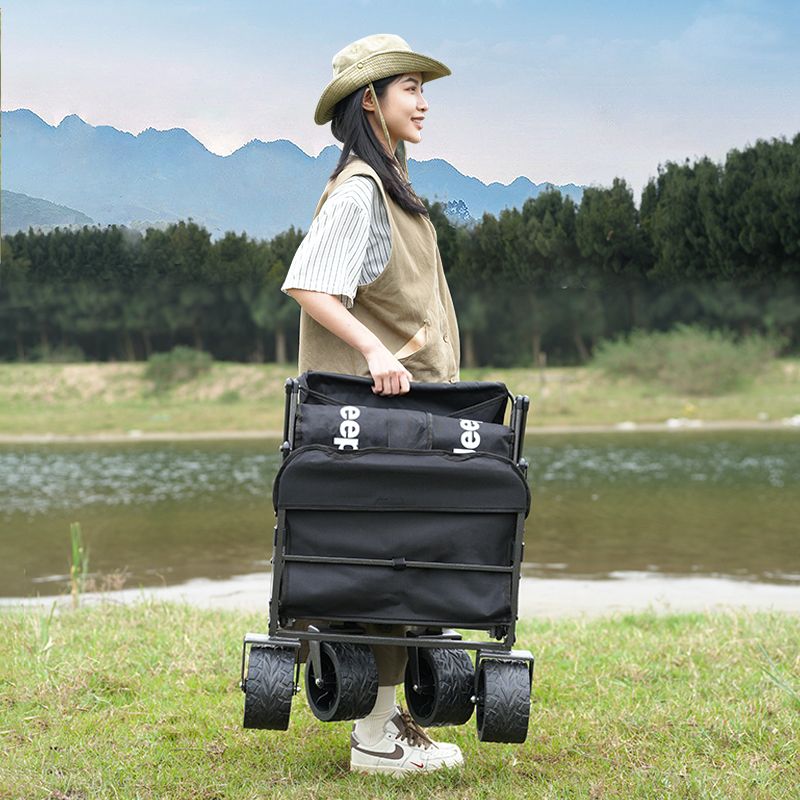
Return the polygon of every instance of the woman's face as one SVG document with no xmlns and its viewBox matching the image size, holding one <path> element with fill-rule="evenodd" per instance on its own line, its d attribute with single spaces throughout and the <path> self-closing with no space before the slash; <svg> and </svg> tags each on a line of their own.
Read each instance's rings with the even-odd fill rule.
<svg viewBox="0 0 800 800">
<path fill-rule="evenodd" d="M 428 104 L 423 95 L 422 76 L 421 72 L 402 74 L 388 85 L 384 94 L 380 101 L 380 106 L 394 147 L 401 140 L 412 143 L 420 143 L 422 136 L 423 121 L 428 109 Z M 368 116 L 379 141 L 384 142 L 385 138 L 380 122 L 371 101 L 371 97 L 366 96 L 363 108 L 374 111 Z"/>
</svg>

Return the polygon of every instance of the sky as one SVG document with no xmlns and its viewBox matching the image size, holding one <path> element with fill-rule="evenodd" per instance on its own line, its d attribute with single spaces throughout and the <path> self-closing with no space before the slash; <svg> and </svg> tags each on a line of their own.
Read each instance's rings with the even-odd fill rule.
<svg viewBox="0 0 800 800">
<path fill-rule="evenodd" d="M 624 178 L 637 194 L 662 163 L 708 156 L 720 162 L 731 148 L 743 148 L 759 139 L 794 136 L 800 129 L 800 2 L 743 0 L 558 2 L 533 0 L 330 0 L 256 1 L 6 0 L 2 5 L 0 108 L 29 108 L 53 126 L 72 113 L 93 125 L 108 125 L 136 134 L 146 128 L 185 128 L 212 152 L 225 156 L 252 139 L 289 139 L 311 156 L 335 142 L 328 125 L 317 127 L 312 118 L 319 97 L 332 76 L 331 57 L 348 43 L 375 32 L 399 34 L 415 50 L 444 62 L 453 74 L 423 86 L 429 106 L 422 142 L 407 147 L 411 159 L 444 158 L 466 175 L 507 184 L 522 174 L 537 183 L 609 185 L 615 177 Z"/>
</svg>

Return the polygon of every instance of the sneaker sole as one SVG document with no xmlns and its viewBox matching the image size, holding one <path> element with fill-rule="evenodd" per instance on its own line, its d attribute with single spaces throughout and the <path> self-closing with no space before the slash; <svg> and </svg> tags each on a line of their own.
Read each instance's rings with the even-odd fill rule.
<svg viewBox="0 0 800 800">
<path fill-rule="evenodd" d="M 450 762 L 445 762 L 434 768 L 416 768 L 412 769 L 395 767 L 390 765 L 376 765 L 374 766 L 350 764 L 350 771 L 363 774 L 387 774 L 397 778 L 401 778 L 408 775 L 429 773 L 437 771 L 441 769 L 455 769 L 463 766 L 463 760 Z"/>
</svg>

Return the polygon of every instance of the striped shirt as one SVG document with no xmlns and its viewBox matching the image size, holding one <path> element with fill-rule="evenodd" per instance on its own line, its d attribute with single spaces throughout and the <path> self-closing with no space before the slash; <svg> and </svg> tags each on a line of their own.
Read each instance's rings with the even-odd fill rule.
<svg viewBox="0 0 800 800">
<path fill-rule="evenodd" d="M 358 288 L 375 280 L 382 272 L 388 262 L 391 250 L 391 229 L 382 195 L 371 176 L 354 175 L 344 181 L 329 195 L 297 249 L 281 288 L 285 293 L 287 289 L 297 288 L 323 292 L 337 296 L 347 308 L 351 308 Z"/>
</svg>

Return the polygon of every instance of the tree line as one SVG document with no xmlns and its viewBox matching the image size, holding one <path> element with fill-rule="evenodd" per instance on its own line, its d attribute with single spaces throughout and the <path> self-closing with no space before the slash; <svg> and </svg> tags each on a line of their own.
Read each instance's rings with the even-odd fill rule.
<svg viewBox="0 0 800 800">
<path fill-rule="evenodd" d="M 600 340 L 636 330 L 666 330 L 678 323 L 699 323 L 713 329 L 780 334 L 786 351 L 797 351 L 800 335 L 800 134 L 791 139 L 760 140 L 747 149 L 730 151 L 722 164 L 707 159 L 664 164 L 644 188 L 638 208 L 627 182 L 616 178 L 610 187 L 587 187 L 579 205 L 553 189 L 526 201 L 521 208 L 486 215 L 469 226 L 451 224 L 439 202 L 428 206 L 457 310 L 466 365 L 518 365 L 584 362 Z M 2 238 L 0 269 L 0 360 L 19 360 L 82 356 L 94 360 L 141 359 L 185 343 L 225 360 L 290 362 L 296 358 L 299 310 L 279 288 L 304 233 L 294 227 L 266 241 L 231 232 L 212 243 L 210 232 L 190 220 L 140 233 L 121 226 L 40 232 L 32 229 Z"/>
</svg>

